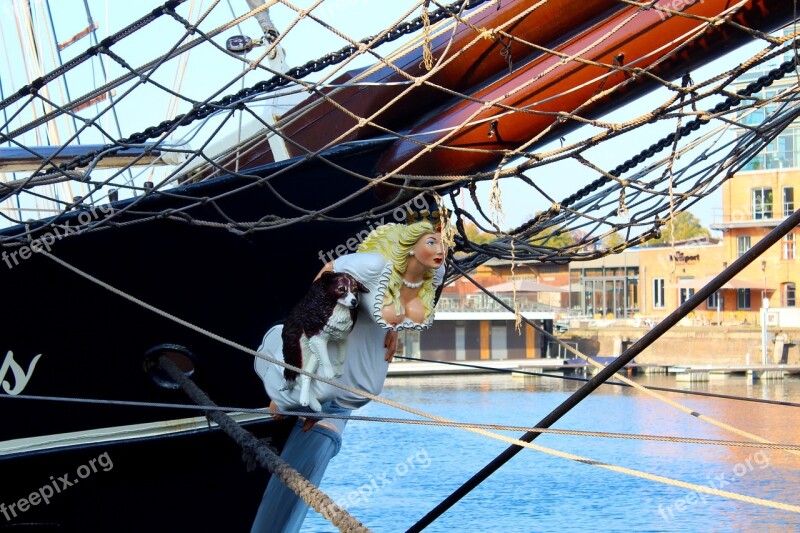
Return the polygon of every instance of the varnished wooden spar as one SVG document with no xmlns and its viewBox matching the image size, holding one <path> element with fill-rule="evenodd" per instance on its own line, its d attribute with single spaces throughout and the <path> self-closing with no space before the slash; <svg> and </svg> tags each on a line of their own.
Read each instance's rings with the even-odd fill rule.
<svg viewBox="0 0 800 533">
<path fill-rule="evenodd" d="M 498 9 L 494 4 L 468 20 L 476 28 L 494 29 L 508 24 L 502 29 L 518 38 L 543 46 L 550 46 L 579 31 L 585 24 L 605 17 L 625 6 L 617 0 L 550 0 L 518 20 L 510 22 L 536 3 L 529 0 L 504 0 Z M 431 77 L 429 82 L 460 92 L 466 91 L 509 69 L 509 59 L 513 65 L 538 52 L 527 46 L 513 44 L 507 51 L 503 43 L 489 39 L 480 39 L 469 47 L 470 42 L 480 37 L 474 28 L 458 22 L 446 59 L 455 58 Z M 356 121 L 320 96 L 314 95 L 283 115 L 282 133 L 292 139 L 286 144 L 292 157 L 321 149 L 337 139 L 337 143 L 372 137 L 385 133 L 368 125 L 339 138 L 355 125 Z M 349 83 L 356 79 L 365 85 L 321 91 L 339 105 L 359 117 L 369 117 L 406 89 L 407 78 L 390 67 L 384 66 L 363 77 L 363 70 L 350 71 L 330 82 L 333 86 Z M 375 122 L 392 130 L 410 127 L 422 114 L 446 102 L 452 96 L 434 88 L 422 85 L 381 113 Z M 238 168 L 246 168 L 273 162 L 268 142 L 261 137 L 238 148 Z M 425 74 L 421 47 L 417 48 L 395 61 L 395 66 L 414 77 Z M 432 39 L 432 50 L 435 60 L 441 58 L 453 34 L 451 30 Z M 232 165 L 231 158 L 223 164 Z"/>
<path fill-rule="evenodd" d="M 75 158 L 94 152 L 102 148 L 102 145 L 86 145 L 50 146 L 31 146 L 24 148 L 0 147 L 0 172 L 21 172 L 38 171 L 47 172 L 59 165 L 69 162 Z M 141 146 L 122 148 L 96 162 L 95 168 L 115 168 L 127 165 L 178 165 L 186 161 L 186 157 L 173 146 L 167 145 L 157 145 L 153 143 L 145 143 Z"/>
<path fill-rule="evenodd" d="M 631 7 L 621 11 L 591 29 L 556 48 L 558 52 L 605 64 L 610 67 L 592 66 L 572 61 L 560 65 L 561 58 L 552 55 L 539 57 L 507 76 L 472 94 L 479 101 L 496 101 L 500 105 L 523 109 L 512 112 L 499 107 L 483 108 L 481 103 L 461 100 L 412 128 L 408 134 L 417 140 L 427 143 L 442 142 L 440 147 L 422 155 L 411 163 L 406 163 L 424 149 L 417 143 L 401 140 L 388 150 L 378 163 L 377 172 L 389 172 L 401 167 L 404 174 L 451 174 L 468 173 L 498 162 L 503 150 L 514 149 L 557 123 L 554 113 L 574 113 L 582 117 L 593 118 L 629 102 L 632 97 L 659 86 L 647 76 L 640 76 L 631 84 L 626 73 L 612 66 L 618 64 L 633 68 L 647 68 L 658 76 L 669 79 L 678 77 L 695 67 L 718 57 L 751 39 L 751 34 L 725 24 L 707 30 L 684 47 L 679 49 L 706 22 L 682 16 Z M 750 0 L 731 19 L 748 28 L 769 32 L 787 23 L 793 18 L 793 4 L 785 0 Z M 659 0 L 659 6 L 703 17 L 717 17 L 740 2 L 732 0 L 675 1 Z M 553 139 L 552 133 L 562 134 L 581 124 L 568 119 L 541 140 Z M 618 86 L 610 96 L 587 105 L 592 96 Z M 449 149 L 447 147 L 492 150 L 497 152 L 469 152 Z M 608 34 L 608 38 L 585 53 L 579 53 Z M 634 17 L 613 35 L 611 31 L 629 17 Z"/>
</svg>

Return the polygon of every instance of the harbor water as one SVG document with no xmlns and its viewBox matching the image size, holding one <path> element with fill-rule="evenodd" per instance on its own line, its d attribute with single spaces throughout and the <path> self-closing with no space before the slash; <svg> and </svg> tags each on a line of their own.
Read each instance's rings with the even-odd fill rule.
<svg viewBox="0 0 800 533">
<path fill-rule="evenodd" d="M 535 532 L 560 531 L 648 532 L 739 531 L 779 532 L 800 530 L 800 514 L 733 500 L 647 480 L 526 448 L 425 530 L 432 532 L 468 531 Z M 383 532 L 404 531 L 509 445 L 503 442 L 455 428 L 354 421 L 347 425 L 342 449 L 330 464 L 321 488 L 372 530 Z M 771 449 L 542 434 L 534 443 L 587 458 L 678 480 L 796 506 L 800 504 L 800 454 Z M 389 378 L 382 396 L 455 421 L 532 426 L 580 387 L 582 383 L 544 377 L 514 378 L 507 374 Z M 558 422 L 554 428 L 743 441 L 748 440 L 629 388 L 603 385 Z M 800 408 L 667 393 L 665 395 L 701 414 L 778 443 L 800 444 Z M 680 384 L 679 388 L 800 403 L 800 377 L 754 382 L 744 377 L 730 377 L 705 383 Z M 355 414 L 383 417 L 411 417 L 406 413 L 374 402 Z M 303 531 L 316 532 L 336 531 L 334 527 L 311 510 Z M 637 380 L 644 385 L 677 387 L 673 376 L 647 376 Z M 509 436 L 519 436 L 519 432 L 501 432 Z"/>
</svg>

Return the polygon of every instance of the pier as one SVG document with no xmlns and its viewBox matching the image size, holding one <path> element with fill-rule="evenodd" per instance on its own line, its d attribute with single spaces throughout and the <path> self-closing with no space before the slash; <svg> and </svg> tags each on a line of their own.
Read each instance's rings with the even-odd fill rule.
<svg viewBox="0 0 800 533">
<path fill-rule="evenodd" d="M 405 376 L 416 376 L 464 374 L 495 373 L 499 370 L 514 370 L 521 369 L 539 372 L 553 371 L 563 368 L 567 361 L 566 359 L 546 359 L 517 359 L 495 360 L 472 360 L 435 362 L 402 360 L 391 363 L 389 367 L 388 376 L 392 377 Z M 450 362 L 458 364 L 441 364 Z M 474 366 L 457 366 L 462 364 Z"/>
<path fill-rule="evenodd" d="M 501 371 L 510 371 L 514 377 L 525 377 L 524 372 L 576 374 L 593 375 L 599 371 L 598 367 L 578 359 L 541 358 L 533 359 L 447 361 L 438 362 L 403 360 L 390 363 L 388 377 L 399 377 L 491 373 Z M 724 378 L 734 376 L 748 376 L 752 379 L 782 379 L 785 375 L 800 374 L 800 365 L 781 365 L 701 366 L 694 367 L 652 363 L 630 363 L 623 368 L 624 372 L 629 375 L 652 374 L 675 374 L 677 382 L 706 382 L 712 379 Z M 605 365 L 615 358 L 610 357 L 592 358 Z"/>
<path fill-rule="evenodd" d="M 800 365 L 745 365 L 743 366 L 718 366 L 689 368 L 673 367 L 672 373 L 676 373 L 676 381 L 681 382 L 706 382 L 712 379 L 721 378 L 738 375 L 739 376 L 745 375 L 753 379 L 766 380 L 783 379 L 785 375 L 792 374 L 800 374 Z"/>
</svg>

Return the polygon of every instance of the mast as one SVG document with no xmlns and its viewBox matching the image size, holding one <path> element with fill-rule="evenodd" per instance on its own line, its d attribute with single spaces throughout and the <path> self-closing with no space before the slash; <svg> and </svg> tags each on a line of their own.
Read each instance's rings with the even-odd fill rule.
<svg viewBox="0 0 800 533">
<path fill-rule="evenodd" d="M 52 33 L 54 41 L 58 44 L 59 42 L 55 25 L 53 18 L 49 0 L 44 0 L 44 4 L 50 25 L 50 30 Z M 75 133 L 75 138 L 78 143 L 80 143 L 80 139 L 79 135 L 77 121 L 73 115 L 71 119 Z M 56 54 L 59 66 L 63 66 L 63 59 L 61 53 L 62 47 L 59 43 L 56 47 Z M 65 77 L 64 82 L 64 88 L 67 100 L 71 101 L 71 97 L 68 83 L 67 83 Z M 71 40 L 64 46 L 67 46 L 75 41 Z"/>
</svg>

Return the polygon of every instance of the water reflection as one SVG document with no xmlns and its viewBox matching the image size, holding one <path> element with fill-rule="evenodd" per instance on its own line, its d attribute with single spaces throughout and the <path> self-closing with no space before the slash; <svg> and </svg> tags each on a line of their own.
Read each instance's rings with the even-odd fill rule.
<svg viewBox="0 0 800 533">
<path fill-rule="evenodd" d="M 787 531 L 800 529 L 800 515 L 688 491 L 524 450 L 426 531 L 753 531 Z M 321 486 L 336 500 L 362 488 L 364 483 L 423 449 L 431 459 L 430 468 L 413 472 L 384 490 L 373 488 L 369 498 L 350 510 L 375 531 L 395 531 L 409 526 L 505 448 L 506 444 L 455 429 L 352 422 L 347 429 L 343 449 L 332 463 Z M 598 460 L 751 496 L 800 505 L 800 456 L 777 450 L 549 435 L 536 439 L 539 444 Z M 529 426 L 537 422 L 584 384 L 547 377 L 511 378 L 508 374 L 388 378 L 383 396 L 454 420 Z M 603 385 L 558 422 L 554 427 L 731 440 L 747 440 L 629 388 Z M 776 442 L 800 444 L 800 408 L 750 403 L 671 393 L 661 393 L 697 412 Z M 741 376 L 689 385 L 692 390 L 795 402 L 800 403 L 800 379 L 794 377 L 780 381 L 752 382 Z M 656 375 L 637 379 L 641 384 L 676 388 L 674 376 Z M 376 416 L 409 416 L 374 402 L 360 413 Z M 306 531 L 333 531 L 323 519 L 310 515 Z"/>
</svg>

